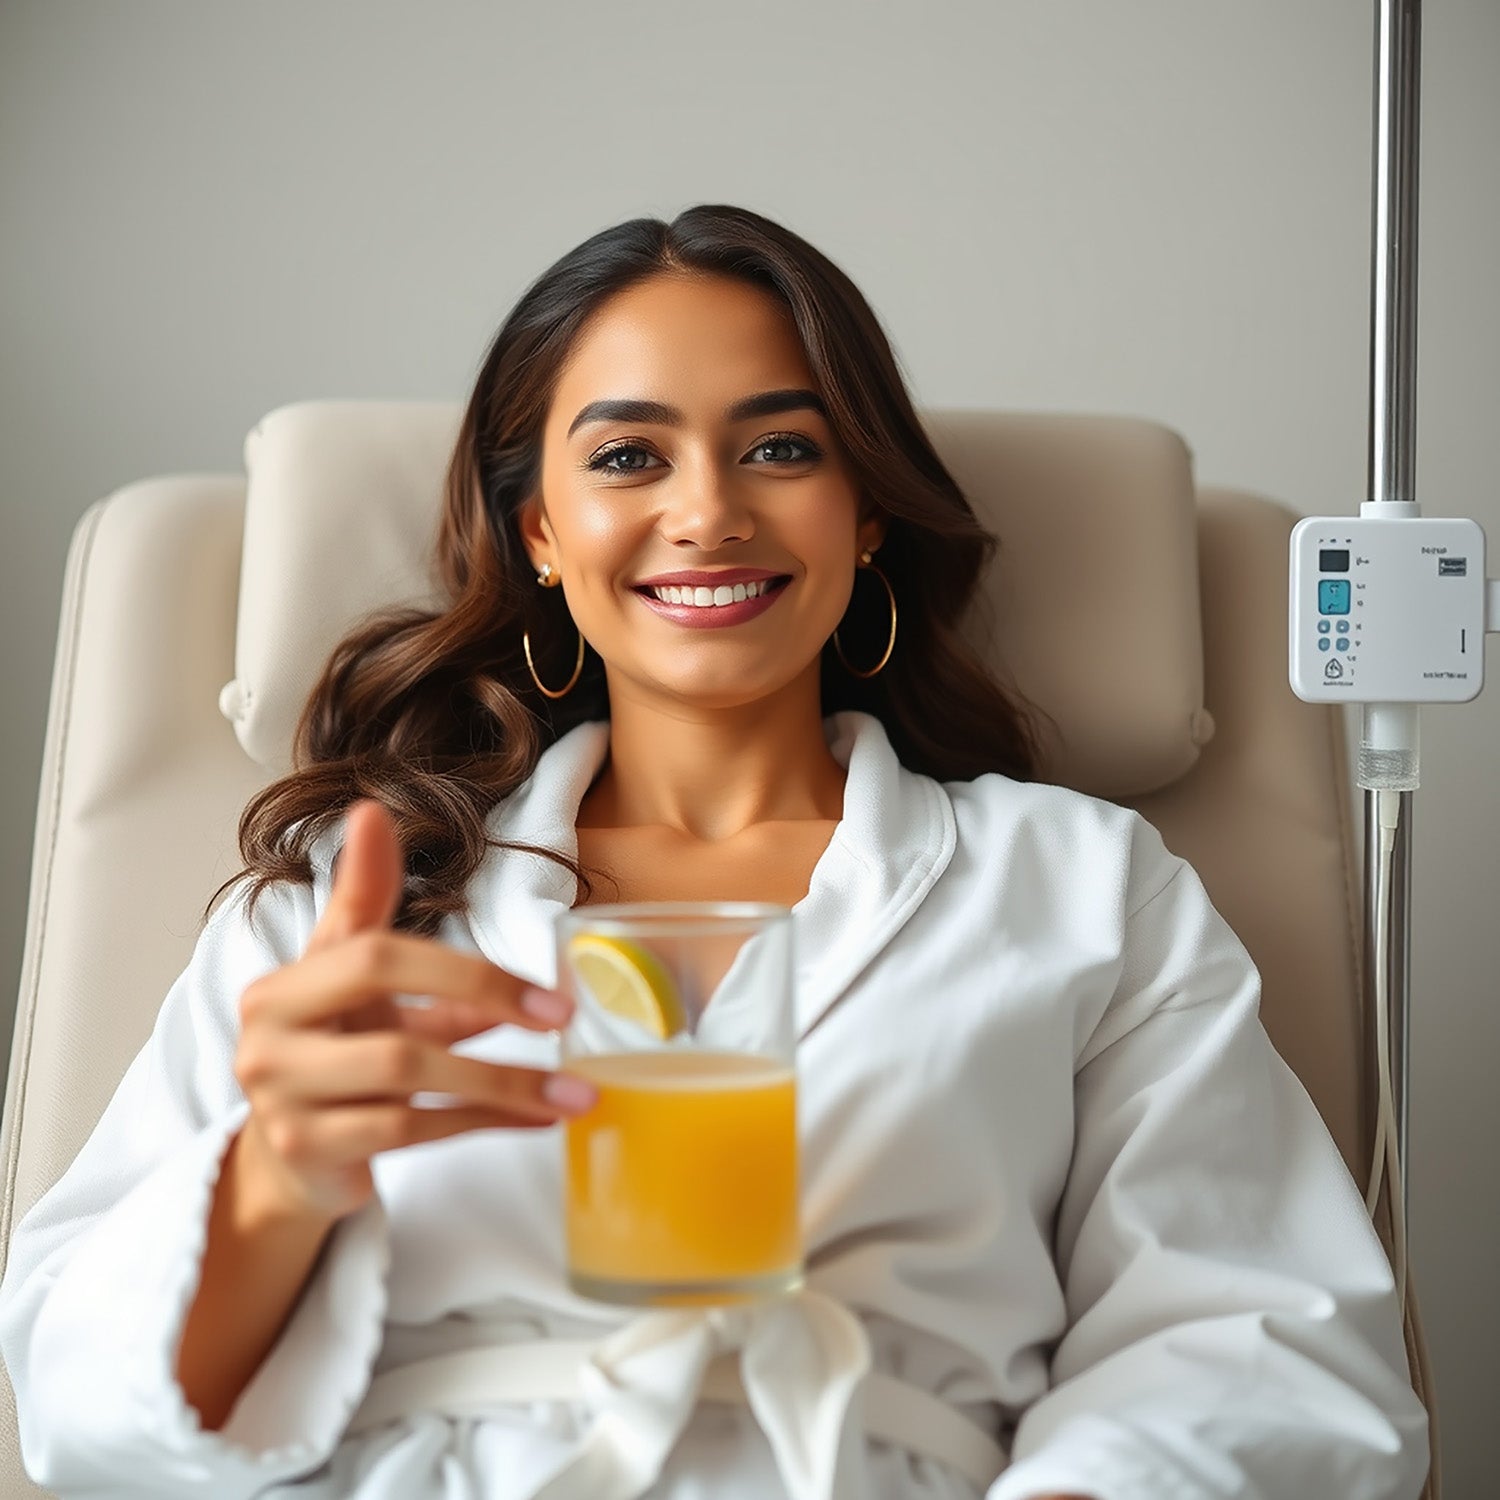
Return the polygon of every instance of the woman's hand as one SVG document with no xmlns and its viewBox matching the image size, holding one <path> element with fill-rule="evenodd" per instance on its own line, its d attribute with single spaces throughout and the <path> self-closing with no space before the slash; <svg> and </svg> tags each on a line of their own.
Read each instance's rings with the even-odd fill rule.
<svg viewBox="0 0 1500 1500">
<path fill-rule="evenodd" d="M 565 1025 L 572 1011 L 567 998 L 536 990 L 479 957 L 390 929 L 402 891 L 402 856 L 392 820 L 382 805 L 367 800 L 352 807 L 330 898 L 301 959 L 256 980 L 240 998 L 241 1030 L 234 1070 L 252 1109 L 235 1147 L 241 1189 L 266 1213 L 339 1218 L 361 1207 L 374 1195 L 370 1159 L 382 1151 L 484 1128 L 546 1126 L 590 1106 L 595 1094 L 584 1080 L 455 1056 L 449 1047 L 504 1022 L 542 1031 Z M 453 1096 L 446 1108 L 417 1107 L 410 1101 L 416 1092 Z M 431 1006 L 397 1005 L 396 993 L 431 997 Z"/>
</svg>

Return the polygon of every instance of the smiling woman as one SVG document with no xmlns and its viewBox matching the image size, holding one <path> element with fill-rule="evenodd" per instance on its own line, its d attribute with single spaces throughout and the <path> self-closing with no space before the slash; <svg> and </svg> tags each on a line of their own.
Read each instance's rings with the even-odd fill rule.
<svg viewBox="0 0 1500 1500">
<path fill-rule="evenodd" d="M 309 850 L 364 796 L 390 809 L 406 856 L 399 926 L 426 934 L 464 905 L 466 885 L 485 856 L 489 810 L 529 778 L 542 752 L 576 724 L 610 719 L 612 760 L 583 810 L 583 822 L 614 801 L 617 766 L 650 739 L 643 765 L 674 786 L 680 767 L 661 760 L 663 713 L 684 762 L 726 767 L 755 721 L 762 762 L 742 768 L 744 785 L 785 788 L 788 751 L 813 767 L 805 799 L 777 807 L 751 794 L 717 833 L 837 816 L 841 777 L 822 744 L 821 720 L 846 708 L 876 713 L 905 765 L 943 780 L 994 771 L 1029 780 L 1037 753 L 1032 711 L 978 659 L 958 628 L 995 546 L 924 433 L 873 310 L 840 268 L 793 232 L 743 208 L 700 204 L 670 222 L 634 219 L 589 238 L 536 279 L 498 331 L 482 364 L 451 463 L 435 556 L 450 607 L 376 618 L 339 645 L 310 698 L 296 737 L 296 771 L 252 799 L 240 823 L 242 853 L 253 898 L 277 879 L 307 880 Z M 550 842 L 542 852 L 579 876 L 586 897 L 601 873 Z M 675 821 L 656 797 L 651 821 Z M 616 859 L 610 894 L 623 889 Z"/>
</svg>

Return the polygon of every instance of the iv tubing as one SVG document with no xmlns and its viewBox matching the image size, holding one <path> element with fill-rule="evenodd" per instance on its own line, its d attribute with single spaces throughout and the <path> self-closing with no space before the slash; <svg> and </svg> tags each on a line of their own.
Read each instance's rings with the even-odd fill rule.
<svg viewBox="0 0 1500 1500">
<path fill-rule="evenodd" d="M 1401 803 L 1400 791 L 1382 790 L 1376 792 L 1380 835 L 1376 909 L 1375 964 L 1377 1043 L 1378 1108 L 1373 1159 L 1365 1207 L 1373 1216 L 1379 1203 L 1383 1169 L 1388 1170 L 1392 1221 L 1393 1268 L 1402 1318 L 1406 1310 L 1407 1257 L 1405 1195 L 1392 1095 L 1388 997 L 1388 954 L 1391 926 L 1393 850 Z"/>
</svg>

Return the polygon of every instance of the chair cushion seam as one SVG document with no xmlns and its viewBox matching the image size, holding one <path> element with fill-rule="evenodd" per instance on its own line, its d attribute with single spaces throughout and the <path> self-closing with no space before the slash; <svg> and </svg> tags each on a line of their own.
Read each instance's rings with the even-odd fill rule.
<svg viewBox="0 0 1500 1500">
<path fill-rule="evenodd" d="M 18 1095 L 11 1107 L 14 1126 L 7 1151 L 4 1217 L 0 1225 L 0 1275 L 8 1263 L 8 1254 L 15 1213 L 15 1186 L 26 1116 L 25 1107 L 35 1023 L 36 997 L 40 984 L 40 957 L 47 928 L 59 831 L 63 781 L 73 714 L 77 663 L 82 637 L 80 624 L 92 551 L 104 515 L 112 500 L 95 506 L 78 563 L 77 586 L 63 688 L 58 700 L 62 715 L 49 812 L 51 824 L 42 873 L 42 897 L 37 916 L 36 962 L 31 970 L 28 995 L 20 997 L 25 1025 L 20 1042 L 21 1066 L 14 1072 Z"/>
</svg>

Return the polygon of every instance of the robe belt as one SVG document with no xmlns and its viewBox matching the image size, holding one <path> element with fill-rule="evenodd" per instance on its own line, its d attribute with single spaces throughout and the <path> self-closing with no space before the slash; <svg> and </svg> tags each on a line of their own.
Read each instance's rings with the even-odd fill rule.
<svg viewBox="0 0 1500 1500">
<path fill-rule="evenodd" d="M 706 1309 L 661 1309 L 645 1313 L 601 1341 L 535 1340 L 483 1347 L 420 1360 L 377 1375 L 347 1428 L 352 1436 L 420 1410 L 456 1416 L 481 1416 L 497 1405 L 553 1400 L 585 1403 L 593 1418 L 575 1449 L 527 1500 L 635 1500 L 652 1486 L 699 1399 L 748 1404 L 768 1439 L 791 1500 L 865 1500 L 864 1438 L 873 1437 L 943 1463 L 968 1478 L 982 1496 L 1009 1461 L 993 1436 L 937 1396 L 871 1367 L 869 1341 L 860 1320 L 834 1299 L 807 1290 L 768 1303 Z"/>
</svg>

